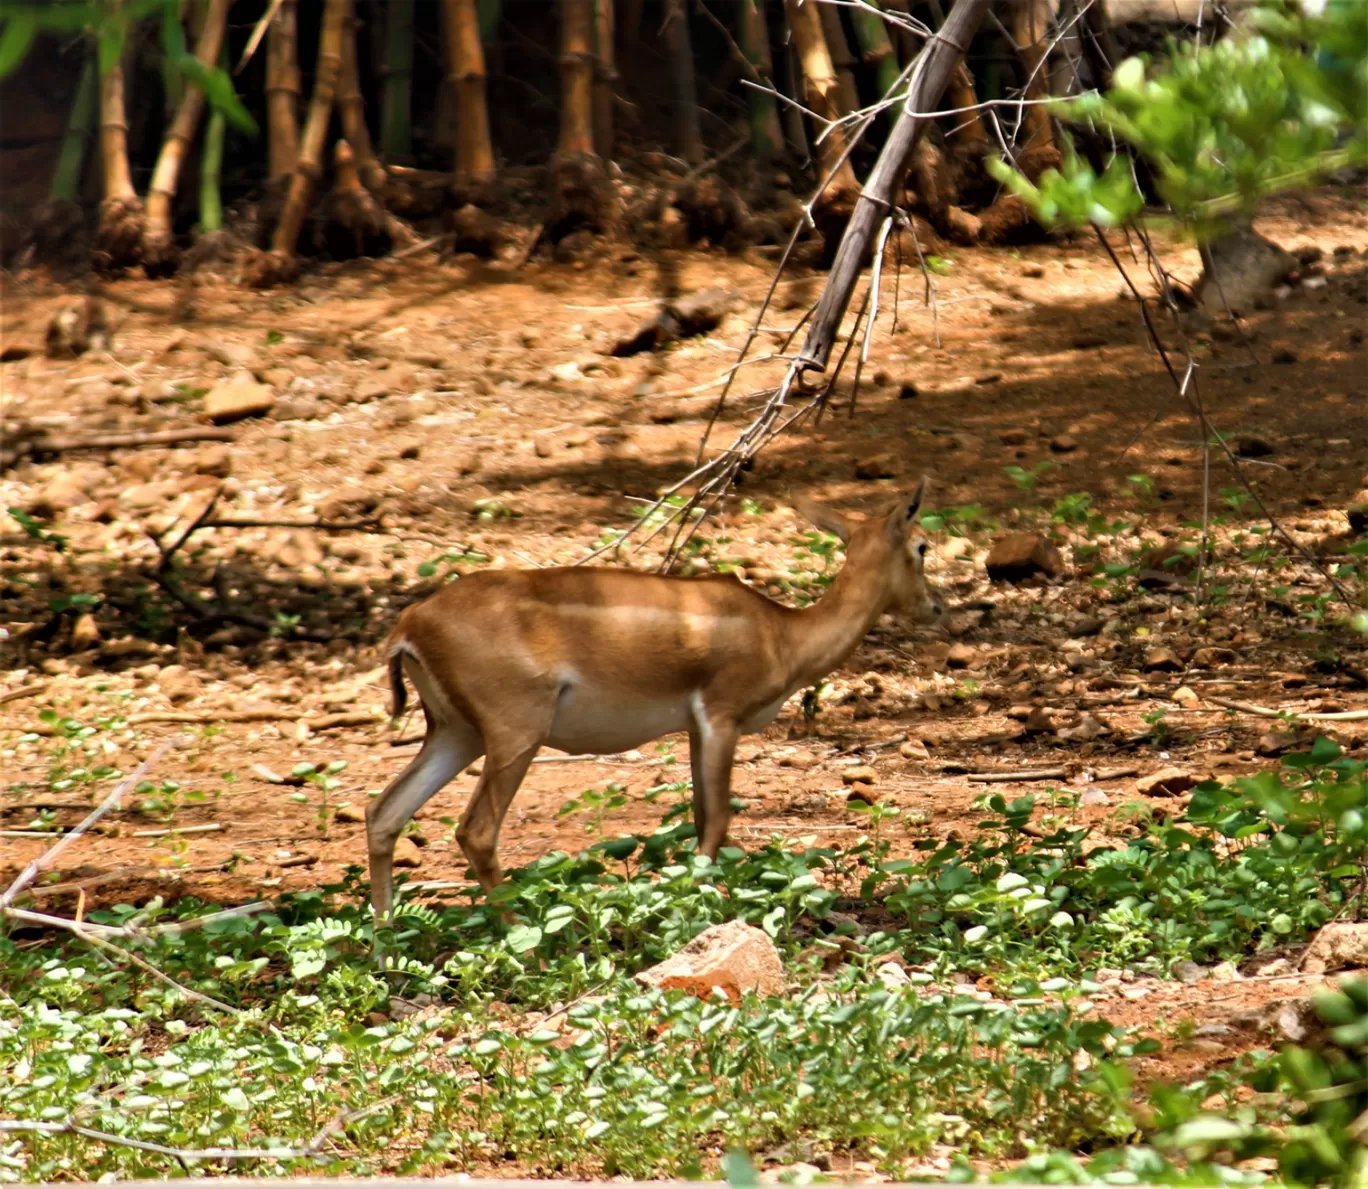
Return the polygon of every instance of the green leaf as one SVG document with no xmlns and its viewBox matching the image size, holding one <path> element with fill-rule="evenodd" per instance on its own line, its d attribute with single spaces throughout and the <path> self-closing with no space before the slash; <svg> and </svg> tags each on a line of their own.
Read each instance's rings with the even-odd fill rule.
<svg viewBox="0 0 1368 1189">
<path fill-rule="evenodd" d="M 209 103 L 224 115 L 228 122 L 240 131 L 252 137 L 259 136 L 259 128 L 255 120 L 240 100 L 232 84 L 230 76 L 220 67 L 206 65 L 192 55 L 183 53 L 172 59 L 175 66 L 194 84 L 200 87 Z"/>
<path fill-rule="evenodd" d="M 513 953 L 518 954 L 526 953 L 536 948 L 542 940 L 543 932 L 539 927 L 526 925 L 513 928 L 509 933 L 506 939 L 506 945 Z"/>
</svg>

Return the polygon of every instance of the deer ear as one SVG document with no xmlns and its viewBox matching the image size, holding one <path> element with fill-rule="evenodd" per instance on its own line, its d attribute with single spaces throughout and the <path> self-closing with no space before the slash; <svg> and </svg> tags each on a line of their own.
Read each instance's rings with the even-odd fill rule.
<svg viewBox="0 0 1368 1189">
<path fill-rule="evenodd" d="M 848 543 L 851 530 L 851 523 L 844 515 L 825 505 L 793 493 L 789 498 L 793 507 L 819 529 L 837 536 L 844 543 Z"/>
<path fill-rule="evenodd" d="M 926 488 L 926 480 L 924 475 L 912 493 L 901 498 L 888 514 L 886 525 L 890 540 L 896 545 L 905 539 L 909 533 L 916 525 L 918 515 Z"/>
</svg>

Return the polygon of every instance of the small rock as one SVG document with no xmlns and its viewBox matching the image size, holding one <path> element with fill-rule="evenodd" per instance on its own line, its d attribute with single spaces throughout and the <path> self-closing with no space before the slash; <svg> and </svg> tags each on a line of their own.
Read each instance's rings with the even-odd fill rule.
<svg viewBox="0 0 1368 1189">
<path fill-rule="evenodd" d="M 86 483 L 76 474 L 65 471 L 56 475 L 42 486 L 28 505 L 28 512 L 41 518 L 51 518 L 89 501 L 90 497 Z"/>
<path fill-rule="evenodd" d="M 1029 278 L 1041 278 L 1045 276 L 1045 268 L 1041 265 L 1037 263 L 1024 263 L 1021 268 L 1021 276 Z"/>
<path fill-rule="evenodd" d="M 1199 777 L 1175 767 L 1167 767 L 1155 773 L 1139 778 L 1136 782 L 1136 791 L 1143 795 L 1172 797 L 1187 791 L 1199 783 Z"/>
<path fill-rule="evenodd" d="M 226 445 L 210 444 L 197 452 L 193 468 L 197 474 L 223 478 L 227 478 L 231 472 L 232 466 L 231 452 Z"/>
<path fill-rule="evenodd" d="M 701 998 L 709 998 L 719 987 L 730 999 L 739 1000 L 742 995 L 751 992 L 763 997 L 781 996 L 784 991 L 783 969 L 778 952 L 768 934 L 762 930 L 739 921 L 731 921 L 706 929 L 667 960 L 635 975 L 641 983 L 662 989 L 683 989 Z"/>
<path fill-rule="evenodd" d="M 335 821 L 346 823 L 363 823 L 365 819 L 365 814 L 363 810 L 357 807 L 349 805 L 341 805 L 336 808 L 334 812 Z"/>
<path fill-rule="evenodd" d="M 401 868 L 418 868 L 423 861 L 419 847 L 409 838 L 401 835 L 396 841 L 394 852 L 393 866 Z"/>
<path fill-rule="evenodd" d="M 1058 547 L 1051 541 L 1036 533 L 1021 532 L 1005 537 L 994 544 L 986 559 L 985 564 L 989 578 L 996 581 L 1020 581 L 1037 574 L 1056 575 L 1063 569 L 1063 559 Z"/>
<path fill-rule="evenodd" d="M 1248 459 L 1262 458 L 1271 455 L 1275 452 L 1275 447 L 1266 439 L 1257 435 L 1247 434 L 1237 438 L 1233 449 L 1237 457 Z"/>
<path fill-rule="evenodd" d="M 947 664 L 952 668 L 968 668 L 973 664 L 977 656 L 976 651 L 970 646 L 960 642 L 952 644 L 947 654 Z"/>
<path fill-rule="evenodd" d="M 1056 453 L 1070 453 L 1078 449 L 1078 441 L 1070 435 L 1060 435 L 1053 438 L 1050 443 L 1050 449 Z"/>
<path fill-rule="evenodd" d="M 1042 707 L 1033 707 L 1024 722 L 1024 729 L 1028 734 L 1051 733 L 1055 731 L 1055 724 L 1048 710 Z"/>
<path fill-rule="evenodd" d="M 900 745 L 898 749 L 899 753 L 903 758 L 920 760 L 929 759 L 929 752 L 925 744 L 916 740 L 908 740 Z"/>
<path fill-rule="evenodd" d="M 272 409 L 272 418 L 277 421 L 298 420 L 315 420 L 321 413 L 321 403 L 317 397 L 306 394 L 296 394 L 287 396 L 279 400 Z"/>
<path fill-rule="evenodd" d="M 157 686 L 173 705 L 189 701 L 203 693 L 204 687 L 202 682 L 179 665 L 169 665 L 159 672 L 156 679 Z"/>
<path fill-rule="evenodd" d="M 1267 757 L 1273 757 L 1281 755 L 1297 746 L 1298 738 L 1295 732 L 1289 731 L 1269 731 L 1260 736 L 1256 745 L 1256 750 L 1259 755 Z"/>
<path fill-rule="evenodd" d="M 1080 805 L 1084 807 L 1104 807 L 1111 805 L 1111 799 L 1105 791 L 1094 786 L 1090 786 L 1082 792 L 1080 799 Z"/>
<path fill-rule="evenodd" d="M 1190 708 L 1200 704 L 1200 698 L 1189 686 L 1182 686 L 1172 694 L 1172 700 L 1181 706 Z"/>
<path fill-rule="evenodd" d="M 72 625 L 71 636 L 71 647 L 73 651 L 81 652 L 99 645 L 101 637 L 94 615 L 88 612 L 78 616 Z"/>
<path fill-rule="evenodd" d="M 1273 351 L 1271 359 L 1274 364 L 1288 365 L 1298 362 L 1298 355 L 1296 351 L 1287 347 L 1281 347 Z"/>
<path fill-rule="evenodd" d="M 1236 653 L 1231 649 L 1220 647 L 1202 647 L 1193 654 L 1192 663 L 1194 667 L 1207 669 L 1235 663 Z"/>
<path fill-rule="evenodd" d="M 231 422 L 247 417 L 263 415 L 271 412 L 276 402 L 274 391 L 267 385 L 258 382 L 250 371 L 243 370 L 235 373 L 231 378 L 216 385 L 204 398 L 204 411 L 206 416 L 216 424 Z"/>
<path fill-rule="evenodd" d="M 147 509 L 152 508 L 180 494 L 183 489 L 182 484 L 177 480 L 165 480 L 135 485 L 124 490 L 119 496 L 119 502 L 127 507 L 137 509 Z"/>
<path fill-rule="evenodd" d="M 1107 727 L 1091 714 L 1084 713 L 1076 724 L 1071 727 L 1060 729 L 1056 734 L 1063 740 L 1075 742 L 1091 742 L 1107 732 Z"/>
<path fill-rule="evenodd" d="M 1355 498 L 1355 502 L 1348 507 L 1347 513 L 1350 529 L 1357 534 L 1368 533 L 1368 491 L 1358 493 Z"/>
<path fill-rule="evenodd" d="M 1000 383 L 1003 378 L 1003 373 L 998 370 L 992 370 L 976 375 L 974 381 L 976 385 L 983 386 Z"/>
<path fill-rule="evenodd" d="M 904 381 L 899 390 L 899 400 L 906 400 L 914 399 L 920 395 L 919 390 L 914 382 L 910 381 Z"/>
<path fill-rule="evenodd" d="M 1144 666 L 1145 670 L 1151 672 L 1180 672 L 1185 667 L 1180 659 L 1172 649 L 1163 646 L 1151 648 L 1146 652 Z"/>
<path fill-rule="evenodd" d="M 1312 974 L 1324 974 L 1346 969 L 1357 969 L 1368 967 L 1368 922 L 1337 922 L 1323 926 L 1312 940 L 1304 955 L 1302 966 L 1304 972 Z"/>
<path fill-rule="evenodd" d="M 1180 981 L 1186 984 L 1194 984 L 1203 980 L 1208 975 L 1208 968 L 1190 960 L 1183 959 L 1174 964 L 1171 973 Z"/>
<path fill-rule="evenodd" d="M 861 783 L 872 786 L 878 782 L 878 775 L 873 767 L 866 765 L 859 765 L 844 769 L 841 774 L 842 779 L 845 784 L 850 785 Z"/>
<path fill-rule="evenodd" d="M 873 480 L 895 478 L 903 474 L 903 464 L 897 456 L 891 453 L 882 453 L 856 460 L 855 477 L 861 480 Z"/>
<path fill-rule="evenodd" d="M 999 432 L 999 440 L 1003 445 L 1014 446 L 1025 444 L 1028 438 L 1027 431 L 1021 428 L 1008 428 Z"/>
</svg>

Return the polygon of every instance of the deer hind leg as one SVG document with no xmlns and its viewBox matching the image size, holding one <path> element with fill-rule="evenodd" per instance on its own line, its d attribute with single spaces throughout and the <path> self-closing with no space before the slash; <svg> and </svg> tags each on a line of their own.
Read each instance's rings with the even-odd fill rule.
<svg viewBox="0 0 1368 1189">
<path fill-rule="evenodd" d="M 497 855 L 498 839 L 505 815 L 545 737 L 545 732 L 512 736 L 490 736 L 487 740 L 484 770 L 460 823 L 455 837 L 486 893 L 492 891 L 503 879 Z"/>
<path fill-rule="evenodd" d="M 418 754 L 404 770 L 367 809 L 367 834 L 373 911 L 380 920 L 389 920 L 393 905 L 393 851 L 398 837 L 415 812 L 459 773 L 484 753 L 484 742 L 477 730 L 464 719 L 439 723 L 429 714 L 425 740 Z"/>
<path fill-rule="evenodd" d="M 692 795 L 692 813 L 697 844 L 701 847 L 708 815 L 708 809 L 706 792 L 707 782 L 704 760 L 705 747 L 701 731 L 696 725 L 690 727 L 688 735 L 689 739 Z"/>
<path fill-rule="evenodd" d="M 700 852 L 715 859 L 727 835 L 731 814 L 731 773 L 739 731 L 733 723 L 709 719 L 700 714 L 695 729 L 701 742 L 701 763 L 693 769 L 697 773 L 702 766 L 704 818 L 699 833 L 698 844 Z M 699 802 L 697 779 L 695 774 L 695 803 L 696 825 Z"/>
</svg>

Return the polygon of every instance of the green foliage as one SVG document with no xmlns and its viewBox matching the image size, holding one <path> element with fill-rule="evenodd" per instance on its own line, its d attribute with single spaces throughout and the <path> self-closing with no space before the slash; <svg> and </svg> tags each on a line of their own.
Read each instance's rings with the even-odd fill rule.
<svg viewBox="0 0 1368 1189">
<path fill-rule="evenodd" d="M 96 39 L 101 74 L 108 72 L 120 59 L 138 24 L 160 15 L 163 53 L 166 61 L 180 75 L 202 89 L 209 104 L 239 130 L 254 137 L 259 133 L 256 122 L 238 97 L 226 69 L 202 63 L 186 49 L 179 0 L 125 0 L 121 3 L 69 0 L 43 3 L 0 0 L 0 80 L 13 73 L 22 63 L 39 34 L 63 36 L 90 35 Z"/>
<path fill-rule="evenodd" d="M 1368 24 L 1358 0 L 1329 3 L 1321 16 L 1303 15 L 1287 0 L 1269 0 L 1248 17 L 1256 33 L 1229 36 L 1211 45 L 1175 45 L 1160 64 L 1133 57 L 1118 66 L 1107 94 L 1089 93 L 1056 105 L 1057 116 L 1128 144 L 1152 166 L 1157 193 L 1174 214 L 1203 236 L 1215 233 L 1224 217 L 1251 213 L 1261 197 L 1318 180 L 1348 165 L 1368 163 Z M 1144 205 L 1126 157 L 1114 154 L 1100 175 L 1066 143 L 1060 169 L 1046 172 L 1036 185 L 1000 161 L 989 165 L 995 176 L 1022 197 L 1045 226 L 1118 225 L 1136 216 Z"/>
</svg>

